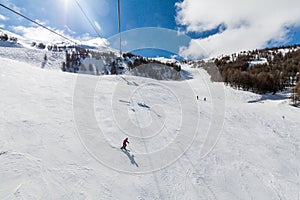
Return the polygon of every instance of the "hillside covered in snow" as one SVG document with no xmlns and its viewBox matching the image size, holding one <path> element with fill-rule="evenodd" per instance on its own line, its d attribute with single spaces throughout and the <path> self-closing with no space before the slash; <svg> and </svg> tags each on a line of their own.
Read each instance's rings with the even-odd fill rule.
<svg viewBox="0 0 300 200">
<path fill-rule="evenodd" d="M 237 91 L 221 83 L 213 83 L 205 70 L 201 68 L 193 68 L 188 64 L 182 66 L 181 74 L 183 78 L 179 80 L 160 80 L 128 75 L 116 75 L 94 76 L 62 72 L 59 67 L 64 55 L 56 54 L 47 54 L 49 63 L 41 67 L 45 52 L 40 50 L 8 46 L 0 48 L 0 89 L 1 93 L 0 114 L 0 199 L 125 199 L 151 200 L 156 199 L 247 199 L 300 199 L 300 142 L 299 127 L 300 109 L 289 105 L 290 101 L 284 93 L 273 95 L 260 95 L 245 91 Z M 125 137 L 129 138 L 128 152 L 119 150 Z"/>
</svg>

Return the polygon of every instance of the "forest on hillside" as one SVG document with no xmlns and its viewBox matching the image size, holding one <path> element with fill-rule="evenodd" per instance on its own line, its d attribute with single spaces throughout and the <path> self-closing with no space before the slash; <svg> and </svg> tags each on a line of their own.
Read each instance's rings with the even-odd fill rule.
<svg viewBox="0 0 300 200">
<path fill-rule="evenodd" d="M 271 48 L 260 50 L 246 51 L 236 54 L 225 56 L 214 60 L 214 62 L 218 67 L 224 82 L 234 88 L 259 93 L 264 93 L 271 92 L 274 94 L 279 91 L 283 91 L 289 89 L 293 90 L 291 97 L 294 105 L 300 105 L 300 83 L 299 79 L 300 69 L 300 48 L 296 45 L 291 46 L 279 48 Z"/>
</svg>

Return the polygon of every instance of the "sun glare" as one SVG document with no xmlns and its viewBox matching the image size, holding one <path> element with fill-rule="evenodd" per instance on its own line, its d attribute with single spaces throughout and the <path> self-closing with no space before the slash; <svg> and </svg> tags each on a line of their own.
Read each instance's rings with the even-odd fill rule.
<svg viewBox="0 0 300 200">
<path fill-rule="evenodd" d="M 69 7 L 70 0 L 62 0 L 62 1 L 64 4 L 64 8 L 65 12 L 68 11 Z"/>
</svg>

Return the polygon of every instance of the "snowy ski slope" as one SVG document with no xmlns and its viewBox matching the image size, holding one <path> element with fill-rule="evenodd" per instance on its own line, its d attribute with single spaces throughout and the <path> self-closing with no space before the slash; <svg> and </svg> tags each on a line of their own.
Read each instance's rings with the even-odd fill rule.
<svg viewBox="0 0 300 200">
<path fill-rule="evenodd" d="M 282 93 L 275 96 L 261 95 L 234 90 L 219 83 L 211 83 L 209 77 L 205 71 L 184 66 L 186 79 L 179 81 L 160 81 L 127 75 L 117 76 L 95 76 L 66 73 L 41 67 L 41 61 L 37 61 L 44 53 L 31 53 L 35 58 L 23 53 L 29 49 L 1 47 L 0 66 L 0 89 L 1 93 L 0 110 L 0 199 L 125 199 L 151 200 L 156 199 L 250 199 L 300 199 L 300 138 L 299 131 L 300 110 L 289 105 L 289 101 Z M 119 149 L 125 136 L 129 138 L 128 152 L 124 152 Z M 4 56 L 4 51 L 10 51 L 11 55 L 23 54 L 15 57 Z M 61 63 L 61 58 L 56 56 L 55 63 Z"/>
</svg>

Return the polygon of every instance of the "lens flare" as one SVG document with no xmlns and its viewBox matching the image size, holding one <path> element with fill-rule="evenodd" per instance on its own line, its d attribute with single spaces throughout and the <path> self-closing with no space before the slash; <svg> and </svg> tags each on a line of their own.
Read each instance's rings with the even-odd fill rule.
<svg viewBox="0 0 300 200">
<path fill-rule="evenodd" d="M 64 8 L 64 11 L 66 14 L 69 8 L 70 0 L 62 0 Z"/>
</svg>

